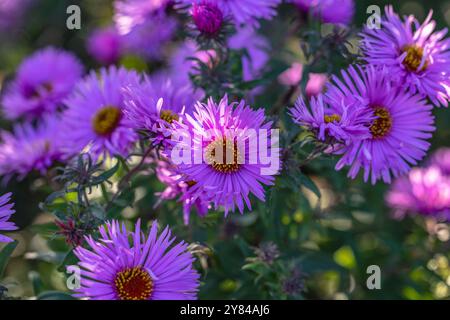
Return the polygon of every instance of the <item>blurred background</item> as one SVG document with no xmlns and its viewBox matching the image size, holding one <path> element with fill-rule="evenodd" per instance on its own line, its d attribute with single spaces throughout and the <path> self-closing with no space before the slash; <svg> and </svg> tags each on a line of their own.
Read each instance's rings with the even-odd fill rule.
<svg viewBox="0 0 450 320">
<path fill-rule="evenodd" d="M 224 220 L 221 212 L 213 213 L 205 219 L 193 218 L 188 228 L 181 223 L 181 209 L 177 204 L 168 202 L 154 210 L 155 193 L 165 188 L 154 178 L 140 177 L 136 180 L 133 198 L 136 205 L 121 212 L 124 217 L 133 219 L 141 215 L 149 219 L 156 217 L 163 223 L 171 225 L 178 237 L 201 244 L 201 258 L 198 266 L 203 270 L 203 283 L 199 298 L 217 299 L 266 298 L 352 299 L 448 299 L 450 295 L 450 225 L 419 217 L 409 217 L 399 221 L 393 218 L 383 199 L 389 186 L 380 183 L 375 186 L 364 183 L 360 178 L 354 181 L 346 178 L 345 173 L 333 171 L 335 159 L 319 159 L 310 163 L 305 170 L 306 174 L 318 186 L 321 196 L 303 187 L 291 193 L 288 179 L 281 177 L 268 196 L 267 203 L 255 203 L 254 211 L 244 215 L 234 214 Z M 42 177 L 33 173 L 20 182 L 12 181 L 1 189 L 0 193 L 13 192 L 17 213 L 12 217 L 21 229 L 11 236 L 20 241 L 7 268 L 2 284 L 8 288 L 10 297 L 32 297 L 41 292 L 52 290 L 66 292 L 65 275 L 58 269 L 68 248 L 63 239 L 54 238 L 53 216 L 39 210 L 39 203 L 54 190 L 52 176 Z M 23 59 L 38 49 L 50 45 L 74 52 L 84 64 L 86 70 L 101 66 L 86 52 L 86 41 L 93 30 L 111 25 L 113 12 L 112 1 L 100 0 L 77 1 L 82 11 L 82 30 L 67 30 L 66 25 L 66 8 L 75 2 L 70 0 L 28 0 L 12 15 L 0 15 L 0 87 L 14 77 L 14 72 Z M 283 39 L 287 27 L 294 18 L 290 7 L 283 5 L 277 18 L 264 24 L 260 33 L 269 40 L 272 48 L 269 68 L 276 74 L 282 73 L 292 62 L 303 60 L 299 38 Z M 400 14 L 413 14 L 421 21 L 432 8 L 439 29 L 450 27 L 450 0 L 401 1 L 356 0 L 357 9 L 353 24 L 359 29 L 367 19 L 366 8 L 373 3 L 382 6 L 392 3 Z M 450 113 L 448 109 L 434 109 L 438 128 L 432 140 L 432 150 L 450 145 Z M 164 61 L 148 61 L 132 54 L 123 55 L 119 64 L 151 73 L 162 67 Z M 275 81 L 256 100 L 255 105 L 268 106 L 275 103 L 286 89 Z M 379 265 L 382 271 L 382 290 L 368 290 L 366 286 L 367 268 L 371 265 Z M 275 260 L 274 265 L 268 268 L 262 267 L 257 263 L 264 259 Z M 311 72 L 327 72 L 326 62 L 315 66 Z M 11 123 L 1 119 L 0 126 L 5 129 L 11 129 Z M 334 65 L 333 73 L 346 65 L 343 61 Z M 166 48 L 177 47 L 177 38 Z"/>
</svg>

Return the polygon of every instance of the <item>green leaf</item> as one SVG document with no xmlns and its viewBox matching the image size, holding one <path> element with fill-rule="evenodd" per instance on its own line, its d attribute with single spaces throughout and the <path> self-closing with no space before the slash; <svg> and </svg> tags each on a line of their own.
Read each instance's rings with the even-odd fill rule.
<svg viewBox="0 0 450 320">
<path fill-rule="evenodd" d="M 71 251 L 69 251 L 57 269 L 60 272 L 66 273 L 66 267 L 70 265 L 74 265 L 77 264 L 78 260 L 73 251 L 72 249 Z"/>
<path fill-rule="evenodd" d="M 76 298 L 72 297 L 69 293 L 57 291 L 47 291 L 42 293 L 37 296 L 37 300 L 76 300 Z"/>
<path fill-rule="evenodd" d="M 2 278 L 8 262 L 10 257 L 14 250 L 17 246 L 18 242 L 16 241 L 8 243 L 0 253 L 0 279 Z"/>
<path fill-rule="evenodd" d="M 32 284 L 34 293 L 35 295 L 39 295 L 43 290 L 44 285 L 43 284 L 42 280 L 39 273 L 35 271 L 30 271 L 28 275 L 29 278 Z"/>
<path fill-rule="evenodd" d="M 304 174 L 302 174 L 300 175 L 301 183 L 302 185 L 311 191 L 319 198 L 321 198 L 321 194 L 319 189 L 315 183 L 310 179 L 310 177 Z"/>
<path fill-rule="evenodd" d="M 93 178 L 92 180 L 92 184 L 94 185 L 102 183 L 108 180 L 109 179 L 119 170 L 120 166 L 120 162 L 118 161 L 112 168 Z"/>
</svg>

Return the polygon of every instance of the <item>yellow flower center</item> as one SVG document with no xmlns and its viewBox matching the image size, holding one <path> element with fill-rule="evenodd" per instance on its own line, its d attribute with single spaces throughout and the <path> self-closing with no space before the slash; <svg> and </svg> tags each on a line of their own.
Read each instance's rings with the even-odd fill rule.
<svg viewBox="0 0 450 320">
<path fill-rule="evenodd" d="M 341 119 L 341 117 L 340 116 L 336 114 L 331 114 L 333 115 L 325 115 L 324 117 L 325 123 L 339 122 Z"/>
<path fill-rule="evenodd" d="M 235 172 L 239 170 L 242 163 L 240 160 L 242 160 L 241 156 L 238 149 L 237 143 L 227 142 L 227 139 L 218 139 L 209 144 L 206 149 L 205 154 L 206 162 L 214 169 L 219 172 L 224 173 L 231 173 Z"/>
<path fill-rule="evenodd" d="M 121 300 L 148 300 L 151 296 L 153 292 L 154 288 L 154 283 L 151 277 L 148 272 L 139 267 L 132 268 L 128 268 L 122 271 L 118 272 L 114 281 L 116 289 L 117 294 Z"/>
<path fill-rule="evenodd" d="M 172 123 L 174 121 L 179 119 L 179 116 L 175 113 L 170 110 L 162 110 L 160 116 L 160 118 L 168 123 Z"/>
<path fill-rule="evenodd" d="M 93 124 L 94 130 L 97 134 L 102 135 L 108 135 L 112 133 L 118 126 L 122 116 L 121 110 L 119 108 L 111 106 L 106 106 L 98 111 L 95 115 L 93 119 Z"/>
<path fill-rule="evenodd" d="M 387 135 L 390 131 L 392 127 L 392 118 L 389 112 L 386 108 L 382 107 L 376 107 L 374 110 L 374 115 L 378 117 L 379 118 L 375 119 L 370 127 L 370 131 L 372 135 L 373 138 L 381 138 Z"/>
<path fill-rule="evenodd" d="M 419 69 L 423 59 L 423 48 L 420 47 L 416 45 L 408 45 L 404 47 L 403 47 L 402 51 L 407 53 L 407 54 L 403 62 L 403 64 L 409 71 L 418 72 L 416 71 L 424 71 L 427 69 L 428 65 L 428 61 L 426 61 L 420 70 Z"/>
</svg>

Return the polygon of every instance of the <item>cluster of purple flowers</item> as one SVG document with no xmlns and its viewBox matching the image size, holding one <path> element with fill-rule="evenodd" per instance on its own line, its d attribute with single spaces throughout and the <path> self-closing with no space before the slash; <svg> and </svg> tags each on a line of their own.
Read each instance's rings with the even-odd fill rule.
<svg viewBox="0 0 450 320">
<path fill-rule="evenodd" d="M 341 156 L 335 168 L 339 170 L 346 166 L 350 167 L 349 176 L 355 178 L 360 170 L 364 171 L 364 181 L 370 180 L 374 185 L 379 179 L 389 184 L 393 177 L 398 177 L 408 173 L 412 165 L 417 165 L 425 156 L 430 144 L 427 140 L 431 138 L 435 127 L 432 113 L 433 105 L 448 105 L 450 73 L 448 69 L 450 65 L 450 39 L 444 39 L 445 31 L 433 32 L 436 23 L 431 20 L 431 13 L 422 25 L 413 16 L 407 17 L 403 22 L 389 5 L 381 22 L 382 29 L 366 29 L 361 33 L 364 58 L 368 64 L 361 66 L 353 66 L 341 72 L 341 76 L 333 76 L 326 86 L 326 92 L 306 103 L 303 98 L 299 99 L 291 114 L 295 122 L 313 131 L 318 139 L 330 145 L 327 152 Z"/>
<path fill-rule="evenodd" d="M 194 86 L 189 75 L 196 74 L 199 62 L 212 67 L 220 57 L 217 50 L 203 50 L 195 41 L 187 40 L 170 53 L 169 65 L 149 75 L 114 65 L 125 51 L 136 53 L 150 60 L 160 60 L 174 36 L 178 22 L 169 8 L 182 13 L 188 12 L 197 31 L 208 37 L 216 37 L 226 23 L 231 22 L 237 30 L 224 45 L 233 50 L 246 52 L 242 57 L 242 79 L 249 82 L 261 78 L 269 59 L 270 43 L 256 31 L 260 20 L 271 20 L 282 0 L 115 0 L 114 26 L 95 31 L 87 42 L 88 52 L 106 67 L 83 76 L 83 67 L 73 54 L 54 48 L 41 49 L 22 62 L 13 81 L 7 85 L 2 100 L 2 111 L 6 118 L 16 121 L 13 130 L 0 132 L 0 175 L 7 179 L 16 176 L 21 179 L 34 170 L 43 174 L 54 164 L 86 151 L 95 161 L 110 157 L 128 158 L 139 142 L 149 142 L 151 163 L 155 166 L 156 177 L 167 187 L 158 194 L 161 201 L 177 199 L 182 205 L 185 225 L 189 223 L 192 208 L 201 217 L 207 216 L 209 210 L 223 210 L 225 214 L 252 208 L 252 197 L 265 201 L 265 187 L 273 185 L 280 168 L 280 151 L 272 122 L 267 120 L 264 108 L 252 108 L 245 101 L 225 95 L 218 101 Z M 393 177 L 397 179 L 387 199 L 399 217 L 411 212 L 450 220 L 450 151 L 444 150 L 435 154 L 427 168 L 410 170 L 426 156 L 434 128 L 433 106 L 447 106 L 450 93 L 450 40 L 445 38 L 445 31 L 436 31 L 430 14 L 422 25 L 412 16 L 402 19 L 388 6 L 380 30 L 365 28 L 361 34 L 365 65 L 353 66 L 330 78 L 323 74 L 310 74 L 305 97 L 301 96 L 290 112 L 295 123 L 310 130 L 325 147 L 327 153 L 340 156 L 335 169 L 349 168 L 349 176 L 354 179 L 362 170 L 365 181 L 390 183 Z M 132 233 L 124 225 L 114 220 L 100 227 L 98 240 L 87 234 L 84 238 L 90 249 L 83 247 L 79 238 L 75 252 L 82 270 L 81 288 L 76 289 L 76 297 L 95 299 L 141 300 L 162 299 L 196 299 L 200 275 L 193 268 L 193 258 L 184 242 L 175 245 L 168 227 L 158 236 L 158 223 L 152 223 L 146 238 L 138 221 Z M 355 8 L 353 0 L 291 0 L 298 8 L 327 23 L 347 25 L 352 21 Z M 13 212 L 9 193 L 0 198 L 0 231 L 16 230 L 16 226 L 9 220 Z M 278 78 L 285 86 L 297 86 L 303 77 L 303 65 L 296 63 Z M 278 168 L 262 159 L 261 153 L 278 161 Z M 10 238 L 0 235 L 0 242 L 9 242 Z M 179 163 L 176 155 L 189 161 Z"/>
</svg>

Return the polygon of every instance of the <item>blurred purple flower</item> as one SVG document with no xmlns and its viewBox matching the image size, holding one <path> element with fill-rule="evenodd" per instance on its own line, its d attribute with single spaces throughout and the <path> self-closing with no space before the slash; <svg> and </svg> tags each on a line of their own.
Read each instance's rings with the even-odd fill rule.
<svg viewBox="0 0 450 320">
<path fill-rule="evenodd" d="M 303 65 L 297 62 L 292 64 L 290 68 L 281 73 L 278 78 L 279 83 L 285 86 L 295 86 L 299 85 L 302 79 L 303 75 Z"/>
<path fill-rule="evenodd" d="M 19 124 L 14 127 L 13 133 L 5 131 L 1 132 L 0 157 L 0 173 L 6 180 L 17 174 L 19 180 L 23 178 L 34 169 L 44 174 L 50 166 L 56 162 L 64 159 L 62 148 L 64 141 L 59 138 L 62 130 L 61 125 L 61 120 L 56 116 L 49 116 L 44 119 L 35 127 L 29 123 Z"/>
<path fill-rule="evenodd" d="M 183 242 L 174 245 L 175 238 L 171 236 L 171 231 L 167 227 L 158 237 L 158 227 L 157 222 L 153 222 L 147 238 L 142 233 L 140 220 L 136 224 L 134 232 L 129 232 L 123 223 L 114 220 L 99 228 L 100 239 L 96 241 L 90 236 L 85 238 L 90 248 L 77 247 L 74 252 L 80 261 L 81 273 L 81 287 L 75 290 L 75 297 L 97 300 L 196 300 L 200 275 L 193 267 L 194 258 L 187 250 L 187 244 Z"/>
<path fill-rule="evenodd" d="M 229 39 L 228 44 L 231 49 L 238 50 L 245 50 L 242 60 L 243 68 L 243 77 L 245 81 L 251 81 L 259 78 L 269 59 L 270 44 L 266 38 L 256 33 L 254 29 L 245 26 L 244 28 L 238 29 L 236 34 Z"/>
<path fill-rule="evenodd" d="M 409 174 L 397 179 L 386 197 L 387 204 L 394 209 L 394 216 L 397 218 L 402 218 L 407 214 L 420 214 L 450 221 L 450 177 L 443 174 L 439 167 L 435 166 L 425 168 L 415 168 L 411 170 Z"/>
<path fill-rule="evenodd" d="M 28 119 L 40 117 L 46 114 L 51 114 L 56 111 L 60 104 L 71 92 L 74 86 L 82 75 L 83 67 L 74 55 L 68 52 L 49 47 L 38 51 L 23 61 L 19 68 L 15 79 L 6 89 L 2 102 L 4 109 L 4 113 L 7 118 L 12 119 L 23 117 Z"/>
<path fill-rule="evenodd" d="M 310 73 L 309 78 L 306 85 L 305 92 L 308 97 L 311 97 L 316 96 L 324 92 L 326 87 L 326 83 L 328 82 L 328 76 L 329 75 L 325 74 Z"/>
<path fill-rule="evenodd" d="M 0 0 L 0 29 L 9 29 L 10 32 L 12 30 L 10 29 L 20 23 L 23 17 L 24 13 L 28 8 L 33 1 L 34 0 Z M 3 34 L 8 35 L 8 32 L 2 33 Z"/>
<path fill-rule="evenodd" d="M 93 72 L 80 82 L 74 92 L 65 102 L 68 108 L 64 113 L 64 125 L 65 129 L 63 133 L 66 144 L 66 151 L 70 153 L 78 153 L 86 148 L 93 158 L 111 155 L 127 156 L 129 150 L 137 139 L 137 135 L 123 115 L 125 104 L 123 88 L 131 84 L 138 84 L 142 78 L 135 72 L 112 66 L 100 70 L 98 75 Z"/>
<path fill-rule="evenodd" d="M 387 66 L 392 78 L 407 89 L 413 94 L 418 93 L 430 99 L 435 106 L 447 106 L 450 95 L 450 39 L 444 39 L 448 29 L 433 32 L 436 26 L 436 22 L 432 20 L 432 10 L 422 25 L 413 15 L 406 17 L 404 21 L 394 12 L 392 6 L 386 6 L 385 11 L 386 16 L 381 21 L 383 27 L 379 29 L 369 29 L 367 26 L 362 34 L 362 47 L 367 62 L 375 66 Z"/>
<path fill-rule="evenodd" d="M 269 20 L 275 16 L 277 12 L 276 11 L 277 6 L 283 1 L 281 0 L 215 0 L 215 2 L 222 11 L 225 17 L 232 17 L 238 26 L 243 25 L 255 27 L 259 25 L 258 19 L 264 19 Z M 191 5 L 201 2 L 205 0 L 174 0 L 178 3 Z"/>
<path fill-rule="evenodd" d="M 121 51 L 121 38 L 113 26 L 108 28 L 98 29 L 93 32 L 90 36 L 87 42 L 87 49 L 90 55 L 94 57 L 97 61 L 104 65 L 108 65 L 116 63 L 120 57 Z"/>
<path fill-rule="evenodd" d="M 116 0 L 114 3 L 114 19 L 117 29 L 121 35 L 129 34 L 135 27 L 146 23 L 154 14 L 158 14 L 163 12 L 171 0 Z"/>
<path fill-rule="evenodd" d="M 254 194 L 260 201 L 265 201 L 263 185 L 273 185 L 275 172 L 271 170 L 263 171 L 271 166 L 263 164 L 258 156 L 261 146 L 257 146 L 258 150 L 249 150 L 249 140 L 261 129 L 271 130 L 272 123 L 266 121 L 263 109 L 255 110 L 246 105 L 244 101 L 229 103 L 226 95 L 217 105 L 211 97 L 206 104 L 197 103 L 192 116 L 187 115 L 183 122 L 175 122 L 174 131 L 182 140 L 177 143 L 176 147 L 188 152 L 189 162 L 183 162 L 177 166 L 185 181 L 191 181 L 196 183 L 189 189 L 194 199 L 205 194 L 217 208 L 223 205 L 226 216 L 230 210 L 234 212 L 236 205 L 243 214 L 245 203 L 251 211 L 249 195 Z M 273 159 L 279 159 L 279 148 L 273 148 L 269 145 L 267 149 Z M 221 159 L 220 154 L 215 155 L 215 150 L 223 147 L 227 151 L 221 152 L 225 159 Z M 198 154 L 204 155 L 200 161 L 196 161 Z M 226 157 L 228 158 L 232 156 L 232 160 L 227 161 Z M 251 156 L 258 159 L 248 160 Z M 169 158 L 174 161 L 172 153 Z"/>
<path fill-rule="evenodd" d="M 450 176 L 450 148 L 446 147 L 437 150 L 432 156 L 430 161 L 431 165 L 435 165 L 436 166 L 440 169 L 443 174 Z"/>
<path fill-rule="evenodd" d="M 294 3 L 302 10 L 310 13 L 317 18 L 321 19 L 323 22 L 327 23 L 349 25 L 352 21 L 353 17 L 355 13 L 355 5 L 354 0 L 290 0 Z"/>
<path fill-rule="evenodd" d="M 354 179 L 360 170 L 364 169 L 364 181 L 368 180 L 371 175 L 372 185 L 381 179 L 387 183 L 391 183 L 391 175 L 397 177 L 410 171 L 410 165 L 414 165 L 425 156 L 431 144 L 425 140 L 432 138 L 432 133 L 435 129 L 431 106 L 419 96 L 413 95 L 393 85 L 391 81 L 391 74 L 385 69 L 379 69 L 369 66 L 365 69 L 351 67 L 347 70 L 342 71 L 342 81 L 334 75 L 326 90 L 327 103 L 334 104 L 342 104 L 352 106 L 360 106 L 371 110 L 374 120 L 370 122 L 369 129 L 372 137 L 357 142 L 342 150 L 343 155 L 336 166 L 339 171 L 346 165 L 350 166 L 349 176 Z"/>
<path fill-rule="evenodd" d="M 206 51 L 197 49 L 199 48 L 194 41 L 185 41 L 178 47 L 172 55 L 169 62 L 169 71 L 172 82 L 175 84 L 183 86 L 187 84 L 191 84 L 190 75 L 199 73 L 196 69 L 200 63 L 194 59 L 197 59 L 201 62 L 207 65 L 213 65 L 216 58 L 217 60 L 217 55 L 215 51 L 211 49 Z"/>
<path fill-rule="evenodd" d="M 177 23 L 175 19 L 167 16 L 163 13 L 160 13 L 151 17 L 144 23 L 136 26 L 130 33 L 122 36 L 123 45 L 126 51 L 135 54 L 139 55 L 145 58 L 158 60 L 161 59 L 165 45 L 172 39 L 177 27 Z"/>
<path fill-rule="evenodd" d="M 6 193 L 0 197 L 0 231 L 12 231 L 18 229 L 16 225 L 12 222 L 8 221 L 10 219 L 11 215 L 15 213 L 15 210 L 13 210 L 14 203 L 11 202 L 11 197 L 12 193 Z M 0 234 L 0 243 L 12 242 L 14 240 L 4 235 Z"/>
</svg>

